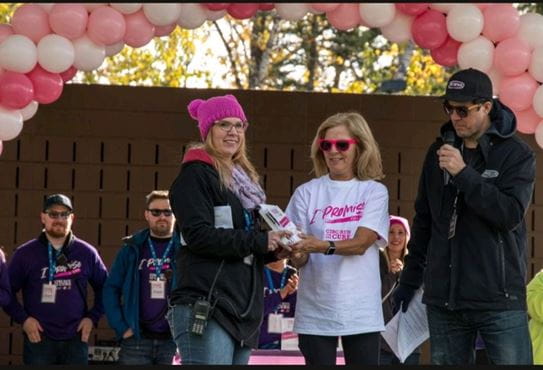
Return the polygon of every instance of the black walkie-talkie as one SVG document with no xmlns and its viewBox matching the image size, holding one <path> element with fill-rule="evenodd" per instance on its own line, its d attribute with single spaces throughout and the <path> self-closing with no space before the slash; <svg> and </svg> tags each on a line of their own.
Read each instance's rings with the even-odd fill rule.
<svg viewBox="0 0 543 370">
<path fill-rule="evenodd" d="M 202 299 L 198 299 L 193 306 L 193 321 L 191 329 L 191 332 L 198 335 L 202 335 L 207 325 L 208 320 L 210 312 L 210 304 L 208 300 Z"/>
</svg>

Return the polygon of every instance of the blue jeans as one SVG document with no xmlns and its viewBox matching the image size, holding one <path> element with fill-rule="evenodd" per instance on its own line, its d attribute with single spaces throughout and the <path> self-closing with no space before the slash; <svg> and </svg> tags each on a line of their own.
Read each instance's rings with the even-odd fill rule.
<svg viewBox="0 0 543 370">
<path fill-rule="evenodd" d="M 244 365 L 248 364 L 251 352 L 251 348 L 247 347 L 241 347 L 239 342 L 234 339 L 228 332 L 224 330 L 216 320 L 212 319 L 209 320 L 203 335 L 193 334 L 190 330 L 192 323 L 192 305 L 176 305 L 168 309 L 167 317 L 171 330 L 173 338 L 180 352 L 182 365 L 191 364 Z"/>
<path fill-rule="evenodd" d="M 515 311 L 509 310 L 451 310 L 431 305 L 426 305 L 430 336 L 431 356 L 431 363 L 438 365 L 462 365 L 475 363 L 475 343 L 478 331 L 485 344 L 488 360 L 491 364 L 508 365 L 528 365 L 533 363 L 532 348 L 528 325 L 528 320 L 526 311 L 519 310 Z"/>
<path fill-rule="evenodd" d="M 73 365 L 88 365 L 88 343 L 82 342 L 79 334 L 69 340 L 53 340 L 45 337 L 42 332 L 40 342 L 36 343 L 31 343 L 26 334 L 24 334 L 23 353 L 23 363 L 26 365 L 64 365 L 68 364 Z"/>
<path fill-rule="evenodd" d="M 121 340 L 119 355 L 119 364 L 124 365 L 152 365 L 156 364 L 165 365 L 171 365 L 176 351 L 176 346 L 173 340 L 165 340 L 141 338 L 137 340 L 134 336 Z"/>
</svg>

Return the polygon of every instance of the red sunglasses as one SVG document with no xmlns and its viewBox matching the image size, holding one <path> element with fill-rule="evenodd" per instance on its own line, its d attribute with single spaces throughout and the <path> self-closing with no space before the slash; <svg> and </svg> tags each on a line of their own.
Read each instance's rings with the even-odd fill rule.
<svg viewBox="0 0 543 370">
<path fill-rule="evenodd" d="M 351 144 L 356 144 L 358 140 L 354 139 L 350 138 L 351 139 L 319 139 L 318 141 L 320 150 L 325 151 L 325 152 L 331 150 L 332 146 L 336 146 L 335 147 L 338 151 L 343 152 L 348 150 Z"/>
</svg>

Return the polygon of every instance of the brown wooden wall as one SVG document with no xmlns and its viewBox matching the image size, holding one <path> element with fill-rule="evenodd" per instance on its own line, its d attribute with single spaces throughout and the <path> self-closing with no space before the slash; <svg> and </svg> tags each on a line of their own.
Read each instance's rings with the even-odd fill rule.
<svg viewBox="0 0 543 370">
<path fill-rule="evenodd" d="M 58 102 L 40 107 L 35 117 L 26 123 L 22 134 L 14 140 L 4 143 L 4 151 L 0 159 L 0 245 L 4 246 L 9 258 L 15 248 L 26 241 L 37 236 L 41 229 L 39 215 L 44 196 L 61 191 L 73 198 L 76 217 L 73 228 L 76 234 L 96 246 L 108 267 L 119 248 L 122 237 L 146 226 L 143 218 L 144 196 L 153 189 L 168 189 L 178 170 L 184 147 L 188 142 L 199 138 L 196 122 L 187 115 L 186 106 L 191 99 L 234 93 L 245 109 L 250 125 L 247 135 L 251 156 L 263 178 L 269 202 L 285 207 L 295 187 L 310 179 L 309 147 L 317 127 L 327 116 L 341 111 L 356 110 L 363 114 L 368 121 L 381 148 L 390 200 L 390 212 L 412 219 L 414 202 L 422 160 L 428 145 L 433 141 L 444 118 L 439 101 L 435 98 L 370 95 L 216 90 L 68 85 Z M 538 153 L 538 177 L 532 206 L 526 216 L 529 232 L 529 278 L 543 266 L 543 220 L 542 153 L 531 136 L 521 135 Z M 0 364 L 21 363 L 22 338 L 20 326 L 11 323 L 4 313 L 0 311 Z M 112 340 L 114 336 L 104 317 L 93 334 L 91 344 L 98 340 Z"/>
</svg>

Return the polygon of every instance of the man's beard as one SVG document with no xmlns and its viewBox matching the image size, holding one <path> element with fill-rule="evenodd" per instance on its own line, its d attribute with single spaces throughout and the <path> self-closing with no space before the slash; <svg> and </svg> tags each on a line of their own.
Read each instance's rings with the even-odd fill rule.
<svg viewBox="0 0 543 370">
<path fill-rule="evenodd" d="M 69 232 L 69 229 L 66 227 L 64 227 L 60 230 L 62 231 L 57 231 L 57 227 L 55 227 L 59 225 L 53 225 L 51 228 L 47 229 L 46 228 L 46 233 L 50 236 L 54 238 L 62 238 L 67 236 Z"/>
<path fill-rule="evenodd" d="M 154 235 L 158 237 L 162 237 L 167 238 L 165 237 L 170 237 L 172 233 L 172 228 L 169 226 L 171 225 L 163 226 L 162 224 L 160 225 L 156 225 L 150 229 Z"/>
</svg>

